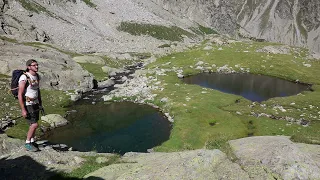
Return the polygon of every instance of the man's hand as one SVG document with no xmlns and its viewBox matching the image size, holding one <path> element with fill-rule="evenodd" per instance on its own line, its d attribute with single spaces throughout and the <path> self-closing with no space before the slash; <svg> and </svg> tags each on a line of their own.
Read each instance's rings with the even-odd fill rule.
<svg viewBox="0 0 320 180">
<path fill-rule="evenodd" d="M 21 113 L 24 118 L 28 117 L 27 116 L 27 111 L 24 109 L 22 109 Z"/>
</svg>

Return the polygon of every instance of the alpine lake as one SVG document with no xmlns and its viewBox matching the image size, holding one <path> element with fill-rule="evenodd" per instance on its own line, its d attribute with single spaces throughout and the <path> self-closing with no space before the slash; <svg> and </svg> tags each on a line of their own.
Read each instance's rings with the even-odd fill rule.
<svg viewBox="0 0 320 180">
<path fill-rule="evenodd" d="M 66 118 L 69 122 L 66 126 L 60 127 L 48 132 L 45 138 L 51 143 L 56 144 L 64 144 L 78 151 L 93 151 L 107 153 L 117 153 L 122 155 L 127 152 L 145 152 L 169 139 L 171 128 L 171 124 L 160 111 L 150 106 L 128 102 L 104 102 L 95 95 L 90 95 L 76 102 L 70 109 Z"/>
<path fill-rule="evenodd" d="M 251 74 L 243 73 L 233 73 L 229 74 L 217 73 L 201 73 L 196 75 L 190 76 L 183 78 L 183 82 L 190 84 L 194 84 L 199 85 L 203 87 L 218 90 L 226 93 L 238 95 L 255 102 L 261 102 L 269 99 L 275 97 L 282 97 L 294 95 L 298 94 L 303 91 L 311 91 L 311 86 L 307 84 L 296 83 L 281 79 L 273 77 L 268 76 Z"/>
</svg>

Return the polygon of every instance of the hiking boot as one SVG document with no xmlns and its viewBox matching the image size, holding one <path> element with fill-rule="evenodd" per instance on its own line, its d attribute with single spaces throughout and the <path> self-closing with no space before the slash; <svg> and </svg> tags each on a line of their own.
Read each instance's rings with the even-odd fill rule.
<svg viewBox="0 0 320 180">
<path fill-rule="evenodd" d="M 25 147 L 27 151 L 35 152 L 39 150 L 39 149 L 32 145 L 32 143 L 27 143 L 26 142 Z"/>
<path fill-rule="evenodd" d="M 34 147 L 38 149 L 39 148 L 37 143 L 35 142 L 31 142 L 31 143 Z"/>
</svg>

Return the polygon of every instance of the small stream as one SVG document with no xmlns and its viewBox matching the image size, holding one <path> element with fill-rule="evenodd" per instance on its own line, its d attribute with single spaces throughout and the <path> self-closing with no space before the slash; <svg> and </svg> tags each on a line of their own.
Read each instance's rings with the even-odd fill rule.
<svg viewBox="0 0 320 180">
<path fill-rule="evenodd" d="M 295 83 L 281 79 L 262 75 L 246 74 L 232 74 L 210 73 L 201 73 L 196 75 L 183 78 L 183 81 L 188 84 L 196 84 L 204 87 L 218 90 L 226 93 L 239 95 L 245 98 L 250 100 L 259 102 L 267 100 L 274 97 L 283 97 L 288 96 L 295 95 L 303 91 L 309 91 L 311 90 L 309 85 Z"/>
</svg>

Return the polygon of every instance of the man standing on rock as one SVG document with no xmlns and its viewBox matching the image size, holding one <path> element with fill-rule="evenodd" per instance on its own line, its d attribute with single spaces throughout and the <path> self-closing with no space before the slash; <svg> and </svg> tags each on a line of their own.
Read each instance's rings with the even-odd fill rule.
<svg viewBox="0 0 320 180">
<path fill-rule="evenodd" d="M 37 74 L 38 70 L 38 64 L 36 60 L 32 59 L 31 59 L 26 62 L 26 64 L 27 68 L 25 73 L 19 77 L 19 89 L 18 94 L 19 104 L 21 108 L 21 112 L 23 117 L 26 118 L 30 126 L 28 131 L 27 136 L 25 147 L 28 151 L 30 151 L 34 152 L 39 150 L 35 142 L 35 133 L 38 126 L 39 115 L 39 111 L 42 104 L 39 86 L 40 76 Z"/>
</svg>

